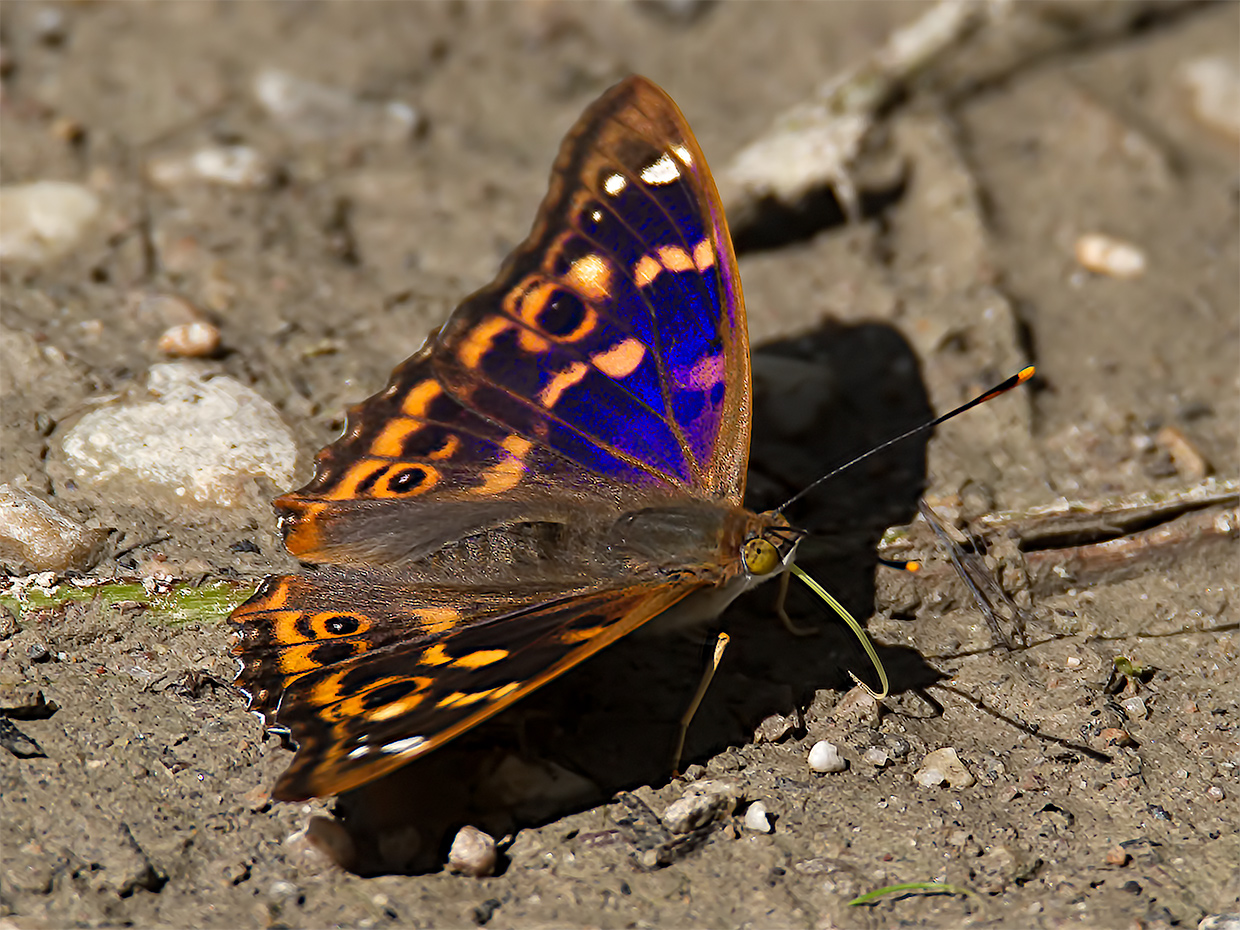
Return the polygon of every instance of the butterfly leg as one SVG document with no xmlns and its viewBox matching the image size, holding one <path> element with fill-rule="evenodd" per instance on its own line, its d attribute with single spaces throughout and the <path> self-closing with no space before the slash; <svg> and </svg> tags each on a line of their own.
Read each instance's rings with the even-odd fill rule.
<svg viewBox="0 0 1240 930">
<path fill-rule="evenodd" d="M 786 600 L 791 576 L 787 571 L 779 576 L 779 585 L 775 608 L 776 614 L 788 632 L 793 636 L 804 637 L 817 635 L 820 631 L 815 627 L 806 627 L 798 625 L 788 614 L 786 610 Z"/>
<path fill-rule="evenodd" d="M 686 711 L 680 721 L 678 736 L 671 767 L 674 778 L 680 774 L 679 768 L 689 726 L 699 707 L 721 661 L 724 652 L 730 640 L 728 633 L 720 632 L 717 637 L 711 660 Z"/>
</svg>

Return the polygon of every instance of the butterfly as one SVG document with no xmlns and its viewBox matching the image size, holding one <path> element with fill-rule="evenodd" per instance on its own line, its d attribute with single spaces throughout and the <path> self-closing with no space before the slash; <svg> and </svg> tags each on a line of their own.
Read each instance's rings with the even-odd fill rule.
<svg viewBox="0 0 1240 930">
<path fill-rule="evenodd" d="M 268 728 L 291 734 L 298 751 L 271 793 L 278 800 L 299 800 L 353 789 L 431 752 L 654 618 L 676 625 L 716 617 L 739 593 L 789 567 L 801 535 L 778 512 L 754 513 L 743 507 L 752 407 L 748 334 L 737 265 L 720 198 L 700 147 L 673 99 L 651 81 L 634 75 L 613 87 L 586 109 L 563 142 L 530 236 L 505 260 L 495 280 L 463 301 L 422 349 L 395 369 L 386 388 L 349 410 L 344 435 L 318 453 L 311 482 L 274 500 L 285 547 L 305 565 L 301 574 L 269 578 L 232 615 L 239 687 Z"/>
</svg>

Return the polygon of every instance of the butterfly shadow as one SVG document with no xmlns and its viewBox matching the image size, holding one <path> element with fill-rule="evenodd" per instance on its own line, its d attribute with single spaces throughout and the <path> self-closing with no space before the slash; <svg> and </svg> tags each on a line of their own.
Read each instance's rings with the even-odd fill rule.
<svg viewBox="0 0 1240 930">
<path fill-rule="evenodd" d="M 317 824 L 322 845 L 346 851 L 336 859 L 360 875 L 438 869 L 457 828 L 470 823 L 498 837 L 604 803 L 622 789 L 665 784 L 672 775 L 672 754 L 681 718 L 702 675 L 715 640 L 709 630 L 696 639 L 644 636 L 639 629 L 489 722 L 480 725 L 424 759 L 338 798 L 335 825 Z M 914 354 L 900 334 L 888 326 L 826 324 L 813 331 L 758 348 L 753 353 L 755 409 L 747 505 L 758 511 L 777 506 L 834 466 L 929 418 L 930 410 Z M 796 623 L 818 627 L 815 637 L 796 638 L 775 618 L 775 582 L 739 600 L 719 620 L 733 640 L 690 728 L 682 763 L 707 762 L 728 748 L 747 745 L 762 719 L 806 707 L 818 690 L 851 688 L 848 669 L 868 678 L 870 665 L 854 639 L 817 598 L 794 581 L 787 608 Z M 811 532 L 800 548 L 798 563 L 861 619 L 871 615 L 878 565 L 875 548 L 886 527 L 912 521 L 925 481 L 925 440 L 914 437 L 841 474 L 790 507 L 789 520 Z M 912 649 L 880 648 L 895 691 L 926 686 L 938 676 Z"/>
</svg>

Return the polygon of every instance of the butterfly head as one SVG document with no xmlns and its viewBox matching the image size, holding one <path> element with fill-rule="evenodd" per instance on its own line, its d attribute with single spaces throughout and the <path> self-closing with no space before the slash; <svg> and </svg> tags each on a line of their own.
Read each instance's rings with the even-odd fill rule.
<svg viewBox="0 0 1240 930">
<path fill-rule="evenodd" d="M 797 544 L 805 534 L 803 530 L 791 526 L 781 513 L 768 512 L 759 515 L 745 537 L 742 547 L 742 557 L 746 570 L 751 576 L 762 577 L 783 571 L 794 560 Z"/>
</svg>

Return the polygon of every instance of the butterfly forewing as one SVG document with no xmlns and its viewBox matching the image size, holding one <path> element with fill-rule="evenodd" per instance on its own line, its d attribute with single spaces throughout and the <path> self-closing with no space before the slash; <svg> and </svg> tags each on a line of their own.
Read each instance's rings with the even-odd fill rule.
<svg viewBox="0 0 1240 930">
<path fill-rule="evenodd" d="M 686 484 L 697 492 L 739 503 L 738 464 L 747 453 L 749 378 L 744 313 L 728 234 L 705 160 L 679 111 L 664 93 L 637 78 L 620 85 L 587 110 L 561 148 L 549 191 L 529 240 L 512 254 L 498 280 L 469 300 L 445 328 L 436 359 L 445 379 L 464 392 L 481 380 L 549 415 L 553 443 L 587 468 L 614 476 L 614 465 L 595 458 L 605 448 L 653 472 L 656 478 Z M 645 477 L 632 468 L 617 473 L 627 481 L 640 483 Z M 541 361 L 535 368 L 517 361 L 532 350 Z"/>
<path fill-rule="evenodd" d="M 353 510 L 357 501 L 526 498 L 539 486 L 563 489 L 586 485 L 671 491 L 740 503 L 748 446 L 749 364 L 744 312 L 732 249 L 713 181 L 685 119 L 667 95 L 646 80 L 635 77 L 615 87 L 589 108 L 565 140 L 553 171 L 551 187 L 529 238 L 510 256 L 496 281 L 467 299 L 421 354 L 397 370 L 387 389 L 351 411 L 345 435 L 321 454 L 312 484 L 277 502 L 303 526 L 338 509 Z M 290 546 L 296 554 L 319 554 L 312 529 L 306 550 Z"/>
</svg>

